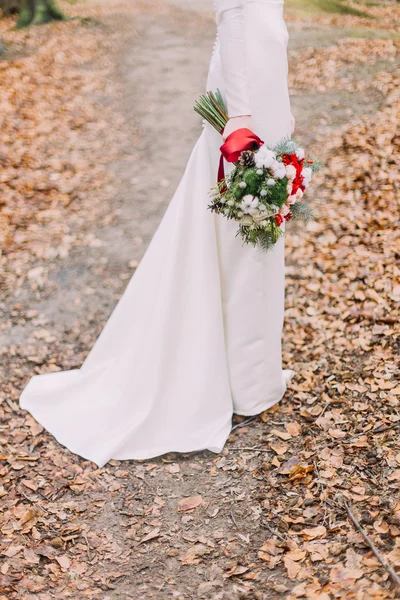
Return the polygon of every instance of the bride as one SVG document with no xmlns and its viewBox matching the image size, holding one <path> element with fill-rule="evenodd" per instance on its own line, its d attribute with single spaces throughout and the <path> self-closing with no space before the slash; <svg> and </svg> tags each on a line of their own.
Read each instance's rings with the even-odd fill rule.
<svg viewBox="0 0 400 600">
<path fill-rule="evenodd" d="M 33 377 L 23 392 L 20 402 L 59 442 L 77 454 L 102 466 L 111 459 L 146 459 L 172 451 L 185 452 L 207 449 L 217 453 L 221 451 L 231 430 L 232 414 L 253 416 L 276 404 L 284 395 L 291 372 L 282 370 L 281 344 L 284 304 L 284 242 L 282 237 L 271 252 L 243 244 L 235 235 L 236 224 L 207 210 L 210 189 L 215 185 L 222 139 L 207 123 L 189 159 L 185 173 L 145 256 L 100 336 L 81 369 Z M 290 134 L 292 121 L 287 84 L 287 32 L 283 17 L 283 0 L 215 0 L 218 35 L 207 81 L 207 90 L 220 89 L 225 97 L 230 118 L 224 132 L 225 137 L 238 128 L 249 127 L 270 146 Z"/>
</svg>

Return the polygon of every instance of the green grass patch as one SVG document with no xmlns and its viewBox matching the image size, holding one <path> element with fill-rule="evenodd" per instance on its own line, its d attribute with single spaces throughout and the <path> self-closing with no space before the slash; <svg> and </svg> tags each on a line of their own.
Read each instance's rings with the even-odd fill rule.
<svg viewBox="0 0 400 600">
<path fill-rule="evenodd" d="M 377 39 L 391 39 L 396 40 L 400 39 L 400 33 L 393 31 L 378 29 L 351 28 L 350 28 L 346 30 L 346 37 L 360 38 Z"/>
<path fill-rule="evenodd" d="M 287 8 L 307 12 L 321 12 L 352 15 L 365 18 L 374 18 L 366 12 L 347 5 L 339 0 L 287 0 L 286 3 Z"/>
</svg>

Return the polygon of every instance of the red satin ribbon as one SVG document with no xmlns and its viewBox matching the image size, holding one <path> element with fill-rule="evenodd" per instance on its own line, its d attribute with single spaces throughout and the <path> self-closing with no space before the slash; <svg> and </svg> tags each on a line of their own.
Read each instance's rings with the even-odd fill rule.
<svg viewBox="0 0 400 600">
<path fill-rule="evenodd" d="M 233 132 L 229 135 L 220 149 L 221 155 L 218 173 L 218 182 L 221 182 L 225 178 L 224 167 L 224 159 L 228 162 L 236 162 L 239 158 L 242 152 L 246 150 L 255 150 L 265 143 L 260 138 L 249 129 L 245 128 L 241 128 Z"/>
</svg>

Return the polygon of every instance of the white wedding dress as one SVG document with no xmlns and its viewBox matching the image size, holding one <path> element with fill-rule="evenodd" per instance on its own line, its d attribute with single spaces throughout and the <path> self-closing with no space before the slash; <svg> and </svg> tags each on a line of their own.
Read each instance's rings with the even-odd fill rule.
<svg viewBox="0 0 400 600">
<path fill-rule="evenodd" d="M 284 304 L 284 240 L 280 240 L 273 251 L 266 252 L 243 244 L 235 235 L 236 224 L 207 210 L 210 189 L 216 183 L 221 137 L 207 124 L 193 151 L 181 182 L 141 263 L 95 345 L 81 369 L 33 377 L 23 392 L 20 402 L 59 442 L 74 452 L 102 466 L 110 459 L 146 459 L 172 451 L 185 452 L 206 449 L 220 453 L 230 433 L 232 414 L 256 415 L 279 401 L 287 388 L 281 361 L 281 338 Z M 253 114 L 254 131 L 268 144 L 273 144 L 290 134 L 290 106 L 287 85 L 287 32 L 283 17 L 283 2 L 279 0 L 216 0 L 218 37 L 211 63 L 207 89 L 220 89 L 226 96 L 230 116 Z"/>
</svg>

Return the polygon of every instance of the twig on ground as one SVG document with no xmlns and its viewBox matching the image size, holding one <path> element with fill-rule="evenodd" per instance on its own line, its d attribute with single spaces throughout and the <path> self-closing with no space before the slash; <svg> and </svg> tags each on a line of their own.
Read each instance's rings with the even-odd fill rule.
<svg viewBox="0 0 400 600">
<path fill-rule="evenodd" d="M 87 538 L 87 536 L 85 532 L 81 532 L 81 534 L 83 538 L 84 539 L 87 546 L 88 559 L 91 560 L 91 552 L 92 548 Z"/>
<path fill-rule="evenodd" d="M 366 432 L 364 431 L 358 432 L 348 439 L 344 439 L 343 442 L 348 443 L 349 443 L 355 440 L 359 437 L 363 435 L 374 434 L 374 435 L 382 433 L 400 427 L 400 421 L 387 425 L 382 425 L 378 427 L 375 429 L 370 430 Z"/>
<path fill-rule="evenodd" d="M 359 522 L 352 511 L 348 503 L 345 501 L 344 503 L 348 516 L 371 550 L 382 565 L 388 572 L 394 582 L 400 587 L 400 578 L 392 567 L 380 553 Z"/>
<path fill-rule="evenodd" d="M 257 447 L 229 447 L 228 445 L 228 449 L 230 450 L 237 451 L 246 451 L 265 452 L 270 452 L 270 449 L 261 448 Z"/>
<path fill-rule="evenodd" d="M 317 484 L 321 489 L 322 498 L 323 504 L 324 515 L 323 520 L 324 524 L 326 522 L 328 517 L 328 513 L 326 507 L 328 503 L 326 497 L 327 491 L 325 483 L 321 480 L 321 476 L 318 467 L 317 461 L 318 460 L 314 459 L 314 469 L 318 479 L 317 480 Z"/>
<path fill-rule="evenodd" d="M 240 428 L 257 419 L 257 416 L 253 416 L 233 426 L 231 430 L 231 433 Z"/>
<path fill-rule="evenodd" d="M 23 497 L 32 505 L 47 513 L 49 512 L 46 508 L 40 505 L 39 503 L 34 501 L 30 498 L 24 492 L 20 492 Z"/>
<path fill-rule="evenodd" d="M 232 509 L 230 513 L 230 514 L 233 522 L 237 530 L 238 528 L 239 530 L 239 527 L 236 520 Z"/>
<path fill-rule="evenodd" d="M 286 539 L 277 531 L 271 527 L 268 523 L 264 522 L 263 522 L 268 530 L 274 535 L 280 539 L 281 541 L 286 542 Z"/>
</svg>

